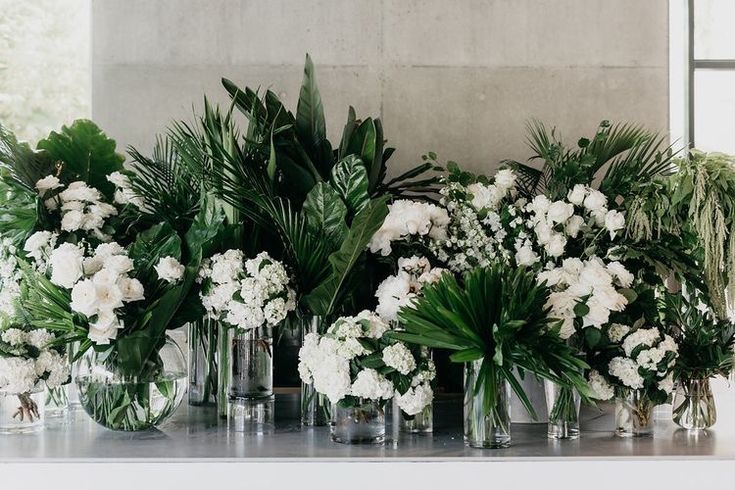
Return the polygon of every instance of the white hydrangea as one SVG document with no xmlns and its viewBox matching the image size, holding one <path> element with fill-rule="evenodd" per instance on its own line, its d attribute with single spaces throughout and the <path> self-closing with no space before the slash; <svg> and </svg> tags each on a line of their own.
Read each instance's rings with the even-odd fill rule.
<svg viewBox="0 0 735 490">
<path fill-rule="evenodd" d="M 631 389 L 642 389 L 644 386 L 644 380 L 638 371 L 639 365 L 633 360 L 629 358 L 619 357 L 615 357 L 610 362 L 608 366 L 608 370 L 611 375 L 619 379 L 624 386 Z"/>
<path fill-rule="evenodd" d="M 399 408 L 405 413 L 410 416 L 416 415 L 422 412 L 426 407 L 432 403 L 433 397 L 433 390 L 429 384 L 421 384 L 411 388 L 405 393 L 403 395 L 396 393 L 396 398 Z"/>
<path fill-rule="evenodd" d="M 44 329 L 26 329 L 12 327 L 0 332 L 0 339 L 13 347 L 9 350 L 5 349 L 4 355 L 0 356 L 0 389 L 9 393 L 22 394 L 33 391 L 42 380 L 48 388 L 54 388 L 67 382 L 69 377 L 69 364 L 66 356 L 62 356 L 50 343 L 55 339 L 54 335 Z"/>
<path fill-rule="evenodd" d="M 598 371 L 592 370 L 588 376 L 588 388 L 589 386 L 593 398 L 602 401 L 612 399 L 615 393 L 613 386 L 608 383 L 605 379 Z"/>
<path fill-rule="evenodd" d="M 612 323 L 609 328 L 608 333 L 609 338 L 611 342 L 615 343 L 619 343 L 628 333 L 631 330 L 629 326 L 617 323 Z"/>
<path fill-rule="evenodd" d="M 10 239 L 0 237 L 0 323 L 2 323 L 3 318 L 8 319 L 13 318 L 16 313 L 16 305 L 21 293 L 20 284 L 22 280 L 22 274 L 16 257 L 17 251 L 15 247 Z"/>
<path fill-rule="evenodd" d="M 626 356 L 630 356 L 635 349 L 641 346 L 650 347 L 657 343 L 660 337 L 660 332 L 655 328 L 639 328 L 627 336 L 623 342 L 622 346 Z"/>
<path fill-rule="evenodd" d="M 424 257 L 413 256 L 409 258 L 399 258 L 398 263 L 398 271 L 396 275 L 388 277 L 378 286 L 375 295 L 378 299 L 378 304 L 375 312 L 384 320 L 389 322 L 396 321 L 398 312 L 402 307 L 410 305 L 420 293 L 424 285 L 437 282 L 446 270 L 432 267 L 428 259 Z"/>
<path fill-rule="evenodd" d="M 217 254 L 204 262 L 198 274 L 198 280 L 202 285 L 201 300 L 209 318 L 222 320 L 235 327 L 242 329 L 252 329 L 264 326 L 275 326 L 282 322 L 291 310 L 296 308 L 295 292 L 289 287 L 290 279 L 284 266 L 264 252 L 259 254 L 254 259 L 245 260 L 244 255 L 240 250 L 231 249 L 222 254 Z"/>
<path fill-rule="evenodd" d="M 382 355 L 383 362 L 389 367 L 396 369 L 400 374 L 407 375 L 412 371 L 416 369 L 416 361 L 410 350 L 402 342 L 398 342 L 385 348 Z"/>
<path fill-rule="evenodd" d="M 392 383 L 374 369 L 368 368 L 362 370 L 357 374 L 356 378 L 351 387 L 351 396 L 372 400 L 391 399 L 394 393 L 394 388 Z"/>
</svg>

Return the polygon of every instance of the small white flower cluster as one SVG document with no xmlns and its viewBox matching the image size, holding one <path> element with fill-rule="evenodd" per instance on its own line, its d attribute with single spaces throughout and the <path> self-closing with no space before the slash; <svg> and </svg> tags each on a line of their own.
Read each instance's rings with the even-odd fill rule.
<svg viewBox="0 0 735 490">
<path fill-rule="evenodd" d="M 105 345 L 117 337 L 118 330 L 124 328 L 124 322 L 118 317 L 119 311 L 127 303 L 144 300 L 144 289 L 140 281 L 129 276 L 134 266 L 125 249 L 115 242 L 99 244 L 90 254 L 82 244 L 62 243 L 51 252 L 48 263 L 51 274 L 50 281 L 55 285 L 71 290 L 71 310 L 85 316 L 89 322 L 88 327 L 88 338 L 97 344 Z"/>
<path fill-rule="evenodd" d="M 580 304 L 585 306 L 586 312 L 581 317 L 581 328 L 589 327 L 600 328 L 609 322 L 611 312 L 623 311 L 629 301 L 616 288 L 629 288 L 633 281 L 633 276 L 619 261 L 606 264 L 597 256 L 584 261 L 577 258 L 564 259 L 561 266 L 540 272 L 537 277 L 539 282 L 544 282 L 551 290 L 546 306 L 551 309 L 551 316 L 563 320 L 560 332 L 560 338 L 567 339 L 575 333 L 575 319 L 577 315 L 575 308 Z"/>
<path fill-rule="evenodd" d="M 11 240 L 7 238 L 0 238 L 0 326 L 3 320 L 8 320 L 14 318 L 16 311 L 16 303 L 20 296 L 20 283 L 22 278 L 22 274 L 18 266 L 16 255 L 17 251 Z"/>
<path fill-rule="evenodd" d="M 0 333 L 0 351 L 5 352 L 0 358 L 0 389 L 9 393 L 22 394 L 32 391 L 41 380 L 45 380 L 46 386 L 50 388 L 54 388 L 67 382 L 69 377 L 69 365 L 65 357 L 48 345 L 55 339 L 54 335 L 43 329 L 36 329 L 26 330 L 18 328 L 8 328 Z"/>
<path fill-rule="evenodd" d="M 333 404 L 349 396 L 373 400 L 386 400 L 397 396 L 400 408 L 410 415 L 416 415 L 431 402 L 433 395 L 430 384 L 435 376 L 435 367 L 429 359 L 416 359 L 410 349 L 400 342 L 390 342 L 382 337 L 390 328 L 380 317 L 372 312 L 366 310 L 353 317 L 341 317 L 321 336 L 314 333 L 308 334 L 299 353 L 299 373 L 304 383 L 313 384 L 316 391 L 327 396 Z M 399 394 L 393 380 L 374 369 L 356 367 L 354 373 L 350 367 L 359 365 L 362 358 L 379 352 L 384 365 L 403 376 L 411 376 L 411 388 L 402 395 Z M 376 345 L 377 350 L 373 350 L 369 345 Z"/>
<path fill-rule="evenodd" d="M 623 337 L 622 344 L 623 356 L 617 356 L 610 360 L 607 369 L 612 382 L 626 389 L 638 390 L 643 389 L 652 389 L 670 393 L 673 388 L 673 378 L 672 371 L 678 356 L 678 346 L 672 337 L 662 333 L 656 328 L 639 328 L 629 332 Z M 598 373 L 593 384 L 590 376 L 590 385 L 601 400 L 603 394 L 610 394 L 611 389 Z M 656 384 L 647 387 L 652 382 Z"/>
<path fill-rule="evenodd" d="M 374 235 L 369 244 L 370 251 L 387 257 L 392 251 L 391 242 L 404 240 L 411 236 L 426 237 L 437 240 L 442 239 L 446 236 L 446 227 L 450 221 L 446 210 L 433 204 L 408 200 L 400 200 L 388 205 L 389 212 L 380 228 Z"/>
<path fill-rule="evenodd" d="M 386 321 L 396 321 L 398 312 L 402 307 L 410 304 L 419 294 L 424 285 L 437 282 L 445 271 L 441 268 L 433 268 L 428 259 L 424 257 L 413 256 L 409 258 L 399 258 L 398 263 L 398 273 L 385 279 L 378 287 L 375 295 L 379 301 L 375 311 Z"/>
<path fill-rule="evenodd" d="M 289 286 L 290 279 L 284 266 L 264 252 L 260 253 L 253 259 L 245 260 L 242 251 L 231 249 L 222 254 L 217 254 L 204 262 L 199 273 L 199 280 L 203 285 L 200 296 L 209 318 L 222 320 L 234 327 L 242 329 L 250 329 L 266 326 L 275 326 L 284 320 L 290 311 L 296 308 L 295 293 Z"/>
<path fill-rule="evenodd" d="M 144 212 L 150 212 L 150 208 L 147 205 L 144 198 L 140 196 L 133 190 L 128 176 L 118 171 L 117 171 L 107 175 L 107 180 L 113 184 L 116 188 L 114 199 L 114 203 L 121 205 L 132 205 Z"/>
<path fill-rule="evenodd" d="M 50 197 L 46 198 L 44 202 L 47 209 L 53 212 L 58 210 L 61 214 L 61 230 L 68 232 L 83 231 L 89 233 L 100 241 L 108 241 L 112 238 L 103 231 L 107 219 L 118 214 L 118 210 L 112 205 L 103 201 L 103 197 L 99 190 L 89 186 L 83 181 L 76 181 L 71 183 L 63 190 Z M 64 188 L 64 186 L 57 177 L 50 175 L 36 182 L 36 187 L 43 198 L 49 192 Z"/>
</svg>

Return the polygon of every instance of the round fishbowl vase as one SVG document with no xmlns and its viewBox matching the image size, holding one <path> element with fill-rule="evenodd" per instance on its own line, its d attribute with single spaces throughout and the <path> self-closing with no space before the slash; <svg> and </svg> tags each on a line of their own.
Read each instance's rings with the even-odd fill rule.
<svg viewBox="0 0 735 490">
<path fill-rule="evenodd" d="M 492 449 L 509 447 L 511 443 L 511 387 L 507 380 L 498 378 L 496 382 L 496 392 L 488 407 L 484 402 L 485 396 L 485 385 L 479 390 L 475 389 L 482 361 L 475 361 L 465 364 L 464 420 L 464 436 L 465 444 L 474 448 L 485 448 Z"/>
<path fill-rule="evenodd" d="M 618 394 L 616 398 L 615 413 L 615 421 L 616 425 L 615 436 L 626 438 L 635 437 L 649 437 L 653 436 L 654 428 L 654 412 L 655 404 L 651 401 L 639 390 L 627 390 L 626 392 Z"/>
<path fill-rule="evenodd" d="M 334 442 L 346 444 L 381 444 L 385 443 L 386 425 L 384 402 L 372 400 L 360 399 L 350 406 L 344 406 L 340 404 L 334 404 L 332 408 L 332 418 L 330 426 L 331 437 Z"/>
<path fill-rule="evenodd" d="M 97 423 L 111 430 L 126 431 L 138 431 L 150 429 L 161 424 L 171 417 L 183 400 L 187 387 L 186 360 L 181 350 L 175 342 L 168 338 L 156 356 L 148 371 L 132 376 L 121 372 L 107 352 L 100 354 L 90 349 L 80 361 L 75 382 L 78 389 L 80 403 L 85 412 Z"/>
<path fill-rule="evenodd" d="M 46 393 L 43 387 L 37 386 L 33 391 L 25 393 L 13 393 L 0 390 L 0 434 L 5 434 L 28 433 L 40 431 L 44 428 L 45 418 L 45 400 Z"/>
<path fill-rule="evenodd" d="M 712 427 L 715 423 L 717 419 L 717 415 L 714 397 L 708 378 L 693 378 L 679 381 L 674 397 L 672 407 L 672 417 L 674 422 L 681 427 L 690 430 L 703 430 Z"/>
</svg>

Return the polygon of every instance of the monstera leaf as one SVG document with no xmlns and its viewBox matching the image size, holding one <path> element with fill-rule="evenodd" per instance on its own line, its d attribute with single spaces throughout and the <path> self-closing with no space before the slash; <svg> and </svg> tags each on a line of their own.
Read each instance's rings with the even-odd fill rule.
<svg viewBox="0 0 735 490">
<path fill-rule="evenodd" d="M 115 188 L 106 178 L 110 173 L 123 170 L 124 157 L 115 152 L 116 146 L 115 141 L 107 137 L 97 125 L 91 121 L 82 119 L 76 121 L 70 126 L 63 126 L 59 133 L 53 132 L 45 139 L 38 142 L 38 148 L 46 151 L 49 156 L 56 162 L 60 162 L 63 166 L 60 178 L 66 183 L 81 180 L 98 189 L 112 201 Z"/>
<path fill-rule="evenodd" d="M 388 213 L 387 202 L 387 197 L 383 197 L 371 201 L 355 218 L 348 234 L 339 250 L 331 254 L 328 259 L 331 266 L 331 274 L 304 299 L 313 314 L 324 317 L 329 317 L 334 311 L 340 299 L 344 293 L 344 286 L 348 278 L 359 258 L 364 253 L 371 238 L 380 227 Z"/>
<path fill-rule="evenodd" d="M 306 217 L 308 226 L 312 233 L 323 236 L 330 242 L 339 244 L 343 240 L 347 230 L 347 225 L 345 221 L 347 213 L 347 209 L 340 196 L 328 183 L 320 182 L 309 192 L 303 206 L 302 210 Z"/>
<path fill-rule="evenodd" d="M 338 162 L 332 170 L 332 184 L 346 204 L 351 216 L 355 216 L 370 202 L 368 177 L 367 172 L 363 163 L 360 158 L 354 155 L 350 155 Z"/>
</svg>

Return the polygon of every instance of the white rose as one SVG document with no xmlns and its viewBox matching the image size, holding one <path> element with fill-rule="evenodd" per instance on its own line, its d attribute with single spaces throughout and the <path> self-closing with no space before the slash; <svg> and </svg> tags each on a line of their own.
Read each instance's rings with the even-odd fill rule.
<svg viewBox="0 0 735 490">
<path fill-rule="evenodd" d="M 103 284 L 95 284 L 97 297 L 97 304 L 100 311 L 110 311 L 123 306 L 123 294 L 120 288 L 115 284 L 101 283 Z"/>
<path fill-rule="evenodd" d="M 607 212 L 605 219 L 605 228 L 609 231 L 611 239 L 614 239 L 617 232 L 625 227 L 625 219 L 623 214 L 615 210 L 611 210 Z"/>
<path fill-rule="evenodd" d="M 607 199 L 605 195 L 599 191 L 595 190 L 591 190 L 587 196 L 584 200 L 584 207 L 591 211 L 595 211 L 599 210 L 603 208 L 607 205 Z"/>
<path fill-rule="evenodd" d="M 61 222 L 61 229 L 65 231 L 72 232 L 77 230 L 82 229 L 85 222 L 85 216 L 83 212 L 76 210 L 72 210 L 64 213 Z"/>
<path fill-rule="evenodd" d="M 114 185 L 119 188 L 130 188 L 130 182 L 128 177 L 119 171 L 115 171 L 107 176 L 107 180 Z"/>
<path fill-rule="evenodd" d="M 69 289 L 71 289 L 78 280 L 82 277 L 83 271 L 83 252 L 81 248 L 76 245 L 69 243 L 64 243 L 50 253 L 49 263 L 52 271 L 51 282 L 56 285 Z"/>
<path fill-rule="evenodd" d="M 117 282 L 122 293 L 124 302 L 133 302 L 145 299 L 144 292 L 144 288 L 142 284 L 138 279 L 123 277 Z"/>
<path fill-rule="evenodd" d="M 123 326 L 113 311 L 100 311 L 95 322 L 90 323 L 89 327 L 88 338 L 98 345 L 108 345 L 110 341 L 116 338 L 118 330 L 123 327 Z"/>
<path fill-rule="evenodd" d="M 174 257 L 169 256 L 159 259 L 158 264 L 154 267 L 160 279 L 170 283 L 174 283 L 180 280 L 183 276 L 185 271 L 185 267 L 177 261 Z"/>
<path fill-rule="evenodd" d="M 584 185 L 580 184 L 576 184 L 571 191 L 568 192 L 567 198 L 571 203 L 578 206 L 582 205 L 587 194 L 587 189 Z"/>
<path fill-rule="evenodd" d="M 36 182 L 35 186 L 40 195 L 43 195 L 45 192 L 59 188 L 63 186 L 60 181 L 56 176 L 50 175 L 41 179 Z"/>
<path fill-rule="evenodd" d="M 515 255 L 516 263 L 520 266 L 529 266 L 534 264 L 540 260 L 538 255 L 533 251 L 531 247 L 527 246 L 524 246 L 519 249 Z"/>
<path fill-rule="evenodd" d="M 630 288 L 634 280 L 634 275 L 627 270 L 619 261 L 615 261 L 607 264 L 607 269 L 609 273 L 616 277 L 621 287 L 626 288 Z"/>
<path fill-rule="evenodd" d="M 98 310 L 97 297 L 97 292 L 95 284 L 91 280 L 87 279 L 77 283 L 73 288 L 71 294 L 71 301 L 70 305 L 71 309 L 88 317 L 91 317 L 97 314 Z"/>
<path fill-rule="evenodd" d="M 572 238 L 576 238 L 580 231 L 581 227 L 584 223 L 584 217 L 577 215 L 572 215 L 568 220 L 565 226 L 565 230 L 566 234 Z"/>
<path fill-rule="evenodd" d="M 104 261 L 104 268 L 116 272 L 114 273 L 123 274 L 133 270 L 134 265 L 132 260 L 128 257 L 124 255 L 116 255 L 108 258 Z"/>
<path fill-rule="evenodd" d="M 553 257 L 559 257 L 563 255 L 567 241 L 563 235 L 559 233 L 553 233 L 545 247 L 548 254 Z"/>
<path fill-rule="evenodd" d="M 547 213 L 547 217 L 551 222 L 556 223 L 564 223 L 568 219 L 574 214 L 574 207 L 570 204 L 563 201 L 556 201 L 549 206 Z"/>
</svg>

